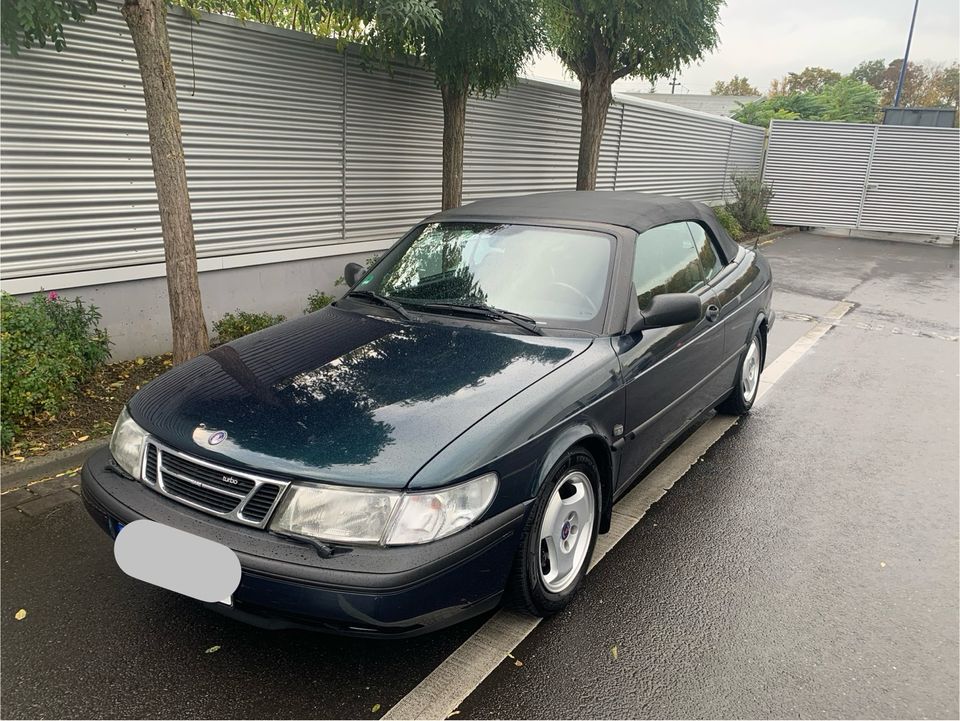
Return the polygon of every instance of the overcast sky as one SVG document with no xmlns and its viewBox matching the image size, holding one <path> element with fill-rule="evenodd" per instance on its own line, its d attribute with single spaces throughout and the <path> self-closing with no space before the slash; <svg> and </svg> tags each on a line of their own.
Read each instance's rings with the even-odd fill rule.
<svg viewBox="0 0 960 721">
<path fill-rule="evenodd" d="M 883 58 L 888 60 L 903 56 L 914 0 L 728 0 L 721 12 L 719 47 L 698 65 L 690 66 L 681 72 L 677 92 L 708 93 L 714 82 L 737 74 L 748 77 L 753 85 L 765 92 L 772 79 L 808 66 L 821 66 L 847 73 L 861 60 Z M 960 40 L 960 2 L 956 0 L 920 0 L 910 59 L 919 61 L 952 62 L 958 59 Z M 547 56 L 537 60 L 528 71 L 528 76 L 570 81 L 557 58 Z M 649 91 L 649 81 L 627 79 L 617 83 L 615 89 Z M 659 81 L 657 92 L 670 92 L 666 81 Z"/>
</svg>

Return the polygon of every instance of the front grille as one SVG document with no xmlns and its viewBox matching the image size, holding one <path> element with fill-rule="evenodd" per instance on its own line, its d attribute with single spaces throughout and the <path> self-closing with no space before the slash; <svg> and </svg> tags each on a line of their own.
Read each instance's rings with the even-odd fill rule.
<svg viewBox="0 0 960 721">
<path fill-rule="evenodd" d="M 170 475 L 165 475 L 163 479 L 164 489 L 173 496 L 202 505 L 219 513 L 226 513 L 235 509 L 242 499 L 232 497 L 194 485 L 189 482 Z"/>
<path fill-rule="evenodd" d="M 144 465 L 144 479 L 156 490 L 169 498 L 231 521 L 259 527 L 264 526 L 289 482 L 236 470 L 191 457 L 162 445 L 151 439 L 148 443 Z"/>
<path fill-rule="evenodd" d="M 145 473 L 145 478 L 151 483 L 156 483 L 157 477 L 157 460 L 158 452 L 156 446 L 151 444 L 147 446 Z"/>
<path fill-rule="evenodd" d="M 253 489 L 256 483 L 251 479 L 221 472 L 168 453 L 163 455 L 163 470 L 166 475 L 175 474 L 180 477 L 193 479 L 227 492 L 245 495 Z"/>
<path fill-rule="evenodd" d="M 259 522 L 263 520 L 269 512 L 273 505 L 280 491 L 280 487 L 273 485 L 262 485 L 245 504 L 242 512 L 244 517 L 250 520 Z"/>
</svg>

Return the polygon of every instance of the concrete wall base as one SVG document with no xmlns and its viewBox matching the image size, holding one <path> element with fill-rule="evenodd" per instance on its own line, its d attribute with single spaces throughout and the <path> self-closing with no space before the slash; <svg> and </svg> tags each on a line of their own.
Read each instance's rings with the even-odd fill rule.
<svg viewBox="0 0 960 721">
<path fill-rule="evenodd" d="M 288 319 L 301 315 L 307 303 L 307 297 L 318 289 L 338 298 L 346 289 L 342 286 L 335 286 L 335 281 L 342 276 L 344 265 L 349 262 L 365 263 L 367 258 L 383 253 L 379 251 L 309 259 L 229 269 L 200 272 L 200 282 L 205 318 L 213 339 L 212 323 L 228 312 L 241 310 L 285 315 Z M 172 346 L 166 278 L 160 277 L 74 288 L 60 292 L 62 296 L 70 298 L 76 296 L 97 306 L 102 315 L 101 326 L 106 329 L 112 342 L 111 359 L 117 361 L 169 352 Z M 30 294 L 17 296 L 25 299 Z"/>
</svg>

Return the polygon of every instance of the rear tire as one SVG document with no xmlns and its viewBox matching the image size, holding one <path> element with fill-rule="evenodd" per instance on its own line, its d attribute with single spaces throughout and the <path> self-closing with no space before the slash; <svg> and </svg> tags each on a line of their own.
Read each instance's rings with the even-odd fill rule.
<svg viewBox="0 0 960 721">
<path fill-rule="evenodd" d="M 749 412 L 756 399 L 758 393 L 764 353 L 764 341 L 761 331 L 757 329 L 740 360 L 734 389 L 728 397 L 716 407 L 719 412 L 732 415 L 743 415 Z"/>
<path fill-rule="evenodd" d="M 563 609 L 574 597 L 589 567 L 599 528 L 599 473 L 593 457 L 581 448 L 575 446 L 564 454 L 539 492 L 525 524 L 508 591 L 515 603 L 537 616 L 549 616 Z"/>
</svg>

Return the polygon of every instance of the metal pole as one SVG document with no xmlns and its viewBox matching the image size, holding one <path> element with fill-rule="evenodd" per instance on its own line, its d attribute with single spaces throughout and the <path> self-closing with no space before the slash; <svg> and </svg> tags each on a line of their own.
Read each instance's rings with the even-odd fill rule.
<svg viewBox="0 0 960 721">
<path fill-rule="evenodd" d="M 919 2 L 919 0 L 915 0 L 915 2 L 905 52 L 900 71 L 893 106 L 898 108 L 901 96 L 909 57 L 910 49 Z"/>
</svg>

